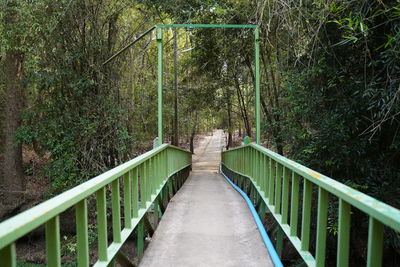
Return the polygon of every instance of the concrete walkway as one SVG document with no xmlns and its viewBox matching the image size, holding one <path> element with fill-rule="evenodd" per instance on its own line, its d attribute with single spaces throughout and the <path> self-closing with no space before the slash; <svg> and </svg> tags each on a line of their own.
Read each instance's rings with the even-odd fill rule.
<svg viewBox="0 0 400 267">
<path fill-rule="evenodd" d="M 238 266 L 242 267 L 253 266 L 273 266 L 273 265 L 249 210 L 244 200 L 226 181 L 221 175 L 217 173 L 221 150 L 223 134 L 221 130 L 216 130 L 213 135 L 204 139 L 197 150 L 193 158 L 193 171 L 183 186 L 172 199 L 145 253 L 140 265 L 141 267 L 154 266 L 172 267 L 183 266 L 187 267 L 196 266 Z"/>
</svg>

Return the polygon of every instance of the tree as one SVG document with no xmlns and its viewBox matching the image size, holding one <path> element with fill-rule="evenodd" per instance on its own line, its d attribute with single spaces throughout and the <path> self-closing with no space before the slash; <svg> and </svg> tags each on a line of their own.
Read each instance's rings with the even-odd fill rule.
<svg viewBox="0 0 400 267">
<path fill-rule="evenodd" d="M 2 200 L 7 204 L 17 203 L 19 193 L 25 189 L 22 167 L 22 145 L 16 142 L 15 135 L 21 124 L 21 112 L 24 106 L 25 101 L 22 81 L 24 74 L 24 67 L 23 63 L 24 57 L 24 53 L 21 47 L 23 35 L 19 35 L 22 26 L 23 27 L 20 9 L 23 8 L 17 1 L 6 1 L 1 4 L 2 14 L 1 22 L 2 26 L 0 31 L 4 37 L 2 42 L 3 50 L 0 57 L 0 83 L 3 90 L 4 99 L 1 122 L 2 135 L 1 142 L 1 162 L 0 166 L 2 177 L 1 181 L 4 192 L 8 192 L 7 196 Z"/>
</svg>

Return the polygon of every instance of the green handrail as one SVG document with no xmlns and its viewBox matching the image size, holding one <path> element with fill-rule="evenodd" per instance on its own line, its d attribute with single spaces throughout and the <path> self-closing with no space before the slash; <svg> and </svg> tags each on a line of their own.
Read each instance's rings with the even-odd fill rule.
<svg viewBox="0 0 400 267">
<path fill-rule="evenodd" d="M 239 175 L 249 179 L 253 184 L 281 228 L 308 266 L 325 266 L 328 206 L 330 194 L 339 199 L 339 218 L 337 256 L 337 266 L 344 267 L 349 265 L 350 232 L 351 207 L 355 207 L 369 216 L 368 250 L 367 261 L 367 267 L 378 267 L 382 265 L 383 240 L 384 225 L 400 233 L 400 210 L 388 205 L 354 189 L 282 156 L 255 143 L 251 143 L 222 153 L 222 168 L 224 172 L 231 172 L 233 176 Z M 311 209 L 313 186 L 317 186 L 318 192 L 317 222 L 316 235 L 316 249 L 314 257 L 310 251 Z M 301 228 L 301 235 L 297 233 L 299 217 L 299 193 L 301 180 L 304 184 L 303 189 Z"/>
<path fill-rule="evenodd" d="M 47 266 L 56 267 L 61 265 L 60 248 L 60 231 L 59 214 L 68 209 L 75 206 L 76 218 L 77 242 L 77 260 L 78 266 L 89 266 L 87 198 L 95 194 L 96 199 L 98 246 L 98 262 L 93 266 L 106 266 L 112 261 L 119 250 L 141 220 L 166 184 L 173 175 L 191 166 L 191 153 L 168 144 L 164 144 L 92 179 L 44 202 L 1 223 L 0 224 L 0 260 L 1 266 L 16 266 L 16 240 L 40 226 L 45 224 Z M 108 245 L 106 202 L 106 190 L 111 187 L 113 243 Z M 120 182 L 123 182 L 123 211 L 125 225 L 121 231 L 121 219 Z"/>
</svg>

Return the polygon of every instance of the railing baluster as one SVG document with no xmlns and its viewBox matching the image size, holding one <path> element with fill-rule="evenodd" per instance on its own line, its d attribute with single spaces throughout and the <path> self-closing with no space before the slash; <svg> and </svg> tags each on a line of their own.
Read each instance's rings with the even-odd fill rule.
<svg viewBox="0 0 400 267">
<path fill-rule="evenodd" d="M 45 227 L 46 249 L 46 254 L 47 266 L 52 267 L 57 267 L 61 266 L 60 247 L 60 233 L 59 216 L 56 216 L 46 222 Z"/>
<path fill-rule="evenodd" d="M 283 184 L 282 189 L 283 187 L 282 198 L 282 224 L 287 224 L 288 222 L 288 218 L 289 198 L 289 181 L 290 171 L 289 169 L 284 167 L 283 170 Z"/>
<path fill-rule="evenodd" d="M 88 231 L 88 221 L 87 204 L 87 200 L 83 198 L 83 200 L 77 203 L 75 207 L 76 219 L 77 244 L 77 259 L 78 267 L 82 267 L 89 266 L 89 254 Z"/>
<path fill-rule="evenodd" d="M 368 243 L 367 267 L 378 267 L 382 266 L 382 262 L 383 242 L 383 237 L 384 229 L 383 224 L 374 218 L 370 216 L 369 220 Z"/>
<path fill-rule="evenodd" d="M 142 258 L 144 249 L 144 224 L 143 219 L 142 219 L 137 226 L 137 256 L 139 259 L 140 260 Z"/>
<path fill-rule="evenodd" d="M 138 216 L 139 204 L 139 185 L 138 181 L 139 173 L 139 166 L 130 171 L 132 178 L 132 204 L 133 212 L 132 216 L 135 218 L 139 217 Z"/>
<path fill-rule="evenodd" d="M 147 201 L 149 193 L 149 189 L 148 185 L 149 181 L 148 164 L 148 160 L 143 163 L 143 171 L 141 177 L 141 181 L 143 181 L 143 186 L 144 184 L 143 191 L 143 198 L 141 199 L 142 203 L 142 208 L 146 208 L 147 206 Z"/>
<path fill-rule="evenodd" d="M 281 212 L 281 194 L 282 186 L 281 188 L 282 182 L 282 180 L 283 166 L 277 162 L 276 163 L 276 180 L 275 199 L 275 208 L 274 212 L 277 214 L 280 214 Z"/>
<path fill-rule="evenodd" d="M 119 177 L 112 182 L 112 192 L 111 196 L 112 202 L 112 218 L 113 238 L 114 242 L 119 243 L 121 242 L 121 230 L 120 209 L 120 194 L 119 181 Z"/>
<path fill-rule="evenodd" d="M 299 194 L 299 185 L 300 179 L 298 174 L 294 172 L 292 172 L 292 184 L 291 201 L 291 205 L 290 226 L 290 235 L 293 236 L 297 236 L 298 218 L 298 214 Z"/>
<path fill-rule="evenodd" d="M 264 159 L 264 155 L 261 153 L 260 152 L 258 158 L 260 173 L 260 188 L 262 196 L 265 196 L 265 178 L 266 180 L 265 173 L 265 167 L 263 159 Z"/>
<path fill-rule="evenodd" d="M 131 222 L 132 216 L 132 196 L 131 194 L 132 190 L 131 177 L 131 173 L 129 170 L 124 176 L 124 218 L 125 228 L 131 228 L 132 226 L 132 220 Z"/>
<path fill-rule="evenodd" d="M 269 169 L 270 173 L 269 188 L 269 205 L 273 205 L 274 203 L 274 193 L 275 171 L 275 163 L 270 157 L 269 160 Z"/>
<path fill-rule="evenodd" d="M 310 223 L 311 211 L 312 189 L 312 184 L 309 180 L 305 179 L 304 180 L 304 188 L 303 199 L 302 218 L 301 239 L 301 250 L 309 251 L 310 231 Z"/>
<path fill-rule="evenodd" d="M 0 250 L 0 261 L 4 267 L 16 267 L 16 248 L 15 243 L 11 243 L 13 244 L 8 245 Z"/>
<path fill-rule="evenodd" d="M 327 225 L 328 204 L 329 198 L 328 192 L 320 187 L 318 189 L 318 205 L 317 226 L 317 230 L 316 253 L 316 266 L 321 267 L 325 266 L 326 243 Z"/>
<path fill-rule="evenodd" d="M 269 181 L 270 177 L 269 166 L 269 160 L 268 156 L 264 155 L 263 158 L 263 163 L 265 170 L 264 174 L 265 176 L 265 180 L 264 187 L 265 197 L 269 198 Z"/>
<path fill-rule="evenodd" d="M 148 184 L 148 196 L 147 201 L 151 201 L 151 198 L 153 186 L 152 184 L 154 183 L 153 174 L 153 158 L 151 158 L 148 160 L 147 171 L 148 176 L 147 174 L 148 180 L 147 178 Z"/>
<path fill-rule="evenodd" d="M 97 219 L 98 235 L 98 256 L 100 261 L 107 261 L 108 257 L 107 252 L 108 241 L 107 240 L 107 228 L 106 205 L 106 194 L 105 187 L 103 187 L 96 192 Z"/>
<path fill-rule="evenodd" d="M 339 199 L 339 223 L 338 234 L 337 267 L 348 267 L 349 261 L 349 251 L 350 231 L 351 208 L 350 203 L 348 203 L 342 199 Z"/>
</svg>

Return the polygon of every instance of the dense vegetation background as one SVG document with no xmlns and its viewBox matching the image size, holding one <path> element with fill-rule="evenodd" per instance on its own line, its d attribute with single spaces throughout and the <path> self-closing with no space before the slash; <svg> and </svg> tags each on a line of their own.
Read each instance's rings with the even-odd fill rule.
<svg viewBox="0 0 400 267">
<path fill-rule="evenodd" d="M 258 24 L 261 29 L 261 44 L 263 135 L 263 144 L 274 150 L 396 207 L 400 207 L 400 4 L 399 0 L 327 0 L 323 1 L 255 0 L 176 0 L 172 1 L 154 0 L 81 0 L 2 0 L 0 4 L 0 128 L 1 192 L 3 201 L 0 206 L 2 218 L 19 210 L 26 197 L 26 187 L 38 180 L 45 180 L 49 186 L 46 196 L 63 191 L 149 149 L 156 134 L 156 58 L 154 36 L 150 36 L 109 64 L 103 65 L 104 61 L 152 25 L 174 23 Z M 176 144 L 193 143 L 194 134 L 222 126 L 229 135 L 227 147 L 232 146 L 232 133 L 253 136 L 253 36 L 250 30 L 184 29 L 165 32 L 165 122 L 166 140 Z M 398 235 L 387 230 L 385 257 L 389 264 L 399 263 L 400 239 Z M 365 248 L 357 245 L 358 240 L 353 238 L 352 260 L 363 264 L 366 256 Z M 352 216 L 356 232 L 365 237 L 367 222 L 362 216 Z M 337 224 L 336 214 L 330 214 L 330 235 L 335 237 Z M 174 63 L 174 51 L 178 59 Z"/>
</svg>

